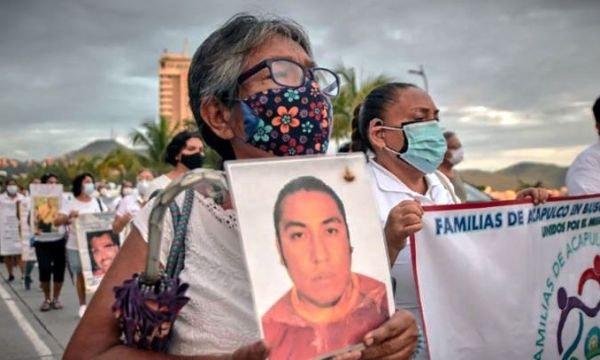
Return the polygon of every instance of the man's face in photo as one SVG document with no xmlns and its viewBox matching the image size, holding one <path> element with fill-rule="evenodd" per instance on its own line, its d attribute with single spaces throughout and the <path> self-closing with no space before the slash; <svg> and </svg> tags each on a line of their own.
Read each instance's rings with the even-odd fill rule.
<svg viewBox="0 0 600 360">
<path fill-rule="evenodd" d="M 340 298 L 350 282 L 351 252 L 348 235 L 344 218 L 334 199 L 330 195 L 320 191 L 309 191 L 301 190 L 285 197 L 282 203 L 282 215 L 278 227 L 280 239 L 279 244 L 281 257 L 285 262 L 289 274 L 301 298 L 309 301 L 314 305 L 322 307 L 334 306 Z"/>
<path fill-rule="evenodd" d="M 91 250 L 95 263 L 99 266 L 100 270 L 106 273 L 110 267 L 119 250 L 118 245 L 114 244 L 110 233 L 105 233 L 98 236 L 93 237 L 90 241 L 91 245 Z"/>
</svg>

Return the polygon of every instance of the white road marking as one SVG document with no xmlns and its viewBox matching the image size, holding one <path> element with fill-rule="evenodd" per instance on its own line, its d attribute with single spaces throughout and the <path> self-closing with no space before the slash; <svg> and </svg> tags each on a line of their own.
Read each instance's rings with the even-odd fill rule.
<svg viewBox="0 0 600 360">
<path fill-rule="evenodd" d="M 51 349 L 47 345 L 40 337 L 30 324 L 16 304 L 14 299 L 6 288 L 0 283 L 0 297 L 4 302 L 8 308 L 16 323 L 28 338 L 39 356 L 47 356 L 52 354 Z"/>
</svg>

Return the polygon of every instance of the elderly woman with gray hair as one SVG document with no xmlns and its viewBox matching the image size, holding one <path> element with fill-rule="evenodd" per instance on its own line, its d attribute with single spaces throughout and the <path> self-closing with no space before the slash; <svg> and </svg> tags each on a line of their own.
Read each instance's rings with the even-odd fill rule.
<svg viewBox="0 0 600 360">
<path fill-rule="evenodd" d="M 300 26 L 292 21 L 279 18 L 261 18 L 239 13 L 210 35 L 197 50 L 192 60 L 188 82 L 191 107 L 204 139 L 225 160 L 326 153 L 333 117 L 329 96 L 337 94 L 339 82 L 336 74 L 327 69 L 316 67 L 308 38 Z M 147 251 L 149 205 L 134 219 L 132 231 L 104 279 L 66 349 L 64 359 L 87 358 L 130 359 L 142 357 L 153 359 L 213 359 L 217 358 L 240 359 L 266 359 L 269 354 L 269 345 L 259 340 L 260 334 L 252 303 L 251 290 L 233 209 L 218 205 L 195 193 L 188 228 L 188 236 L 185 245 L 185 266 L 180 274 L 180 279 L 190 285 L 187 295 L 191 298 L 174 324 L 169 354 L 155 353 L 135 349 L 122 345 L 118 324 L 110 309 L 114 302 L 113 289 L 134 273 L 143 271 Z M 404 310 L 398 310 L 389 320 L 365 336 L 365 350 L 344 354 L 340 358 L 355 359 L 362 358 L 409 359 L 415 351 L 418 333 L 414 317 Z M 161 247 L 161 263 L 165 262 L 173 237 L 171 217 L 167 215 L 163 224 L 163 241 Z M 390 259 L 395 259 L 401 246 L 398 239 L 387 239 Z M 183 204 L 182 193 L 175 201 Z"/>
</svg>

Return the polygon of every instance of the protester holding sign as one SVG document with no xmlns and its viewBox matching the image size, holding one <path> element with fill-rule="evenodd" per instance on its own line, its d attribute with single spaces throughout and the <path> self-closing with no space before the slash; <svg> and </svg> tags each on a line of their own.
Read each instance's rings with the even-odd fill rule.
<svg viewBox="0 0 600 360">
<path fill-rule="evenodd" d="M 333 116 L 329 96 L 337 94 L 339 87 L 338 77 L 329 70 L 315 67 L 309 40 L 302 29 L 294 22 L 278 18 L 260 19 L 254 16 L 242 14 L 236 16 L 210 35 L 194 54 L 189 74 L 189 93 L 191 107 L 204 139 L 224 160 L 310 154 L 323 154 L 327 151 Z M 261 341 L 255 317 L 246 266 L 233 210 L 195 192 L 187 230 L 192 234 L 185 243 L 185 265 L 180 275 L 181 280 L 189 283 L 190 301 L 180 312 L 172 334 L 169 352 L 175 354 L 200 357 L 211 355 L 230 356 L 234 359 L 265 359 L 269 354 L 268 345 Z M 150 206 L 146 206 L 134 221 L 134 228 L 97 291 L 88 313 L 82 320 L 65 352 L 65 359 L 94 357 L 135 358 L 150 354 L 121 345 L 119 328 L 111 310 L 114 301 L 113 286 L 119 286 L 135 271 L 141 271 L 145 264 Z M 381 326 L 367 333 L 363 339 L 366 350 L 347 354 L 348 358 L 382 358 L 409 359 L 415 350 L 417 336 L 414 317 L 400 309 Z M 163 263 L 173 238 L 171 215 L 167 214 L 163 226 Z M 183 203 L 184 193 L 176 199 L 179 206 Z M 389 248 L 398 248 L 399 244 L 388 242 Z M 161 359 L 177 358 L 161 354 Z"/>
<path fill-rule="evenodd" d="M 62 309 L 63 307 L 59 299 L 63 283 L 66 263 L 65 242 L 66 231 L 63 226 L 54 227 L 54 221 L 57 216 L 62 200 L 62 185 L 58 184 L 58 179 L 56 175 L 49 173 L 42 176 L 40 185 L 31 184 L 34 235 L 36 254 L 39 265 L 39 278 L 44 298 L 39 310 L 46 311 L 53 309 Z M 38 192 L 46 195 L 38 197 Z M 51 292 L 51 281 L 52 283 L 52 295 Z"/>
<path fill-rule="evenodd" d="M 421 316 L 415 288 L 412 263 L 410 255 L 410 244 L 406 244 L 407 237 L 422 229 L 423 205 L 440 205 L 460 203 L 448 178 L 436 170 L 443 160 L 447 149 L 445 140 L 438 118 L 439 111 L 431 98 L 426 92 L 412 84 L 400 83 L 388 83 L 373 90 L 354 113 L 357 117 L 353 122 L 352 149 L 372 152 L 373 156 L 369 164 L 374 192 L 379 205 L 380 217 L 385 226 L 386 237 L 398 237 L 397 244 L 407 245 L 406 247 L 388 248 L 390 252 L 397 254 L 393 261 L 392 275 L 396 283 L 395 299 L 396 307 L 404 308 L 412 312 L 422 327 Z M 545 189 L 527 189 L 520 192 L 517 197 L 522 198 L 528 196 L 533 197 L 535 202 L 544 201 L 550 196 Z M 425 343 L 420 343 L 419 359 L 428 359 Z"/>
<path fill-rule="evenodd" d="M 10 205 L 3 208 L 0 226 L 0 253 L 4 258 L 5 265 L 9 276 L 7 281 L 11 282 L 15 279 L 13 271 L 14 267 L 21 266 L 21 273 L 23 276 L 23 268 L 20 262 L 20 256 L 21 252 L 20 239 L 18 235 L 18 226 L 17 209 L 16 204 L 21 201 L 25 201 L 25 197 L 19 192 L 19 188 L 15 179 L 8 179 L 5 183 L 6 191 L 0 195 L 0 204 L 5 204 Z"/>
<path fill-rule="evenodd" d="M 116 210 L 116 215 L 112 226 L 115 233 L 120 233 L 143 206 L 146 202 L 145 200 L 149 190 L 150 183 L 154 178 L 154 173 L 149 170 L 141 170 L 137 177 L 137 192 L 124 196 L 119 203 Z"/>
<path fill-rule="evenodd" d="M 107 208 L 100 199 L 91 197 L 95 190 L 95 184 L 94 177 L 88 173 L 82 173 L 75 177 L 72 184 L 72 191 L 75 198 L 63 206 L 55 220 L 54 224 L 58 226 L 63 225 L 70 225 L 72 221 L 81 214 L 89 214 L 107 211 Z M 80 305 L 78 315 L 82 317 L 86 309 L 86 300 L 85 285 L 80 255 L 78 248 L 76 235 L 72 230 L 69 234 L 66 246 L 67 250 L 67 259 L 71 271 L 76 278 L 76 284 L 78 299 Z"/>
</svg>

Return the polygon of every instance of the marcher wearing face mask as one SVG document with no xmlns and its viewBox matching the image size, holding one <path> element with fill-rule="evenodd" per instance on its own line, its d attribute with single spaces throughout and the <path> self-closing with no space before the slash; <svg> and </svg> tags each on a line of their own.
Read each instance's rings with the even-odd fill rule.
<svg viewBox="0 0 600 360">
<path fill-rule="evenodd" d="M 107 211 L 107 206 L 98 198 L 94 198 L 93 195 L 96 190 L 94 176 L 88 173 L 82 173 L 75 177 L 72 184 L 73 200 L 64 203 L 57 216 L 54 222 L 55 226 L 66 225 L 70 225 L 73 220 L 81 214 L 97 213 Z M 86 309 L 86 297 L 84 281 L 80 256 L 76 235 L 73 231 L 69 231 L 68 239 L 66 244 L 67 252 L 68 265 L 76 280 L 76 287 L 80 308 L 79 306 L 78 316 L 82 317 Z"/>
<path fill-rule="evenodd" d="M 23 265 L 20 260 L 21 259 L 20 242 L 11 248 L 6 247 L 4 248 L 0 247 L 0 256 L 2 254 L 8 275 L 8 281 L 11 282 L 15 280 L 14 272 L 14 268 L 20 267 L 22 277 L 24 273 Z M 21 201 L 25 201 L 25 197 L 19 192 L 19 187 L 15 179 L 10 179 L 5 181 L 5 191 L 0 196 L 0 202 L 5 203 L 10 203 L 14 204 Z M 18 221 L 16 217 L 14 221 Z"/>
<path fill-rule="evenodd" d="M 339 79 L 332 71 L 315 67 L 309 41 L 304 32 L 295 22 L 275 17 L 261 18 L 246 14 L 238 14 L 210 35 L 194 54 L 189 71 L 188 88 L 191 108 L 206 144 L 215 150 L 224 161 L 325 152 L 328 144 L 333 116 L 327 96 L 337 94 Z M 264 359 L 269 356 L 268 345 L 261 341 L 252 301 L 251 288 L 235 218 L 230 202 L 216 202 L 196 191 L 179 194 L 175 201 L 180 209 L 190 208 L 189 216 L 174 217 L 188 219 L 185 246 L 185 260 L 179 278 L 190 285 L 187 294 L 192 300 L 182 308 L 174 325 L 171 340 L 166 358 L 176 358 L 170 355 L 197 357 L 212 356 L 240 359 Z M 110 276 L 104 278 L 96 293 L 92 311 L 96 316 L 85 317 L 79 325 L 64 355 L 65 359 L 111 356 L 134 359 L 148 354 L 121 344 L 111 307 L 114 302 L 113 287 L 144 268 L 144 255 L 148 250 L 148 223 L 152 199 L 134 219 L 131 233 L 112 265 Z M 398 308 L 390 319 L 373 331 L 374 337 L 364 341 L 367 349 L 349 354 L 351 359 L 376 358 L 409 359 L 416 346 L 417 332 L 414 317 L 404 310 Z M 172 213 L 168 210 L 164 218 L 160 258 L 164 265 L 174 238 Z M 89 342 L 98 333 L 106 335 Z M 395 244 L 389 242 L 388 247 L 395 248 Z"/>
<path fill-rule="evenodd" d="M 126 227 L 134 216 L 139 212 L 146 202 L 145 199 L 148 192 L 150 183 L 154 178 L 154 173 L 149 170 L 141 170 L 137 177 L 136 192 L 131 191 L 128 195 L 124 196 L 117 208 L 115 218 L 112 225 L 114 233 L 121 233 Z"/>
<path fill-rule="evenodd" d="M 422 329 L 420 309 L 415 287 L 410 249 L 407 238 L 422 228 L 421 218 L 423 214 L 422 205 L 443 205 L 460 203 L 448 178 L 436 169 L 443 161 L 447 148 L 438 116 L 439 111 L 431 98 L 426 92 L 412 84 L 400 83 L 388 83 L 377 88 L 367 95 L 362 105 L 354 111 L 352 138 L 352 151 L 367 151 L 371 156 L 368 166 L 377 203 L 386 238 L 398 237 L 395 242 L 399 247 L 388 246 L 388 251 L 398 254 L 394 261 L 391 273 L 395 283 L 395 303 L 397 308 L 404 308 L 413 313 Z M 525 189 L 517 195 L 521 198 L 527 196 L 534 197 L 534 202 L 545 201 L 550 193 L 543 189 Z M 425 338 L 420 336 L 418 359 L 429 359 Z"/>
<path fill-rule="evenodd" d="M 453 186 L 455 194 L 456 194 L 462 203 L 466 202 L 466 194 L 463 181 L 458 171 L 453 168 L 464 160 L 464 150 L 460 141 L 456 134 L 451 131 L 445 131 L 443 135 L 446 141 L 447 146 L 447 150 L 444 156 L 444 159 L 438 168 L 438 170 L 442 173 L 449 179 Z"/>
<path fill-rule="evenodd" d="M 151 181 L 144 197 L 146 201 L 160 190 L 164 189 L 171 181 L 184 173 L 190 170 L 202 167 L 204 158 L 204 146 L 200 134 L 188 131 L 182 131 L 173 137 L 173 138 L 166 147 L 165 162 L 175 167 L 171 171 L 158 177 Z"/>
</svg>

